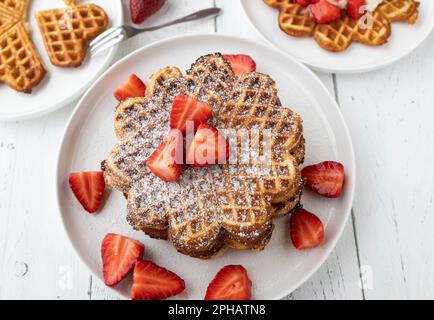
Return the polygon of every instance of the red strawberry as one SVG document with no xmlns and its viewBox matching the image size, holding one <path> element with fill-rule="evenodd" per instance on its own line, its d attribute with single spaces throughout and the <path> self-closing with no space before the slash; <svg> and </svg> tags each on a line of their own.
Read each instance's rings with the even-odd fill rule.
<svg viewBox="0 0 434 320">
<path fill-rule="evenodd" d="M 131 18 L 134 24 L 139 24 L 141 23 L 158 11 L 164 4 L 166 0 L 130 0 L 130 4 Z"/>
<path fill-rule="evenodd" d="M 131 97 L 143 97 L 145 96 L 146 88 L 145 84 L 144 84 L 140 78 L 139 78 L 134 74 L 132 74 L 125 83 L 124 83 L 115 90 L 114 95 L 117 100 L 120 101 L 124 100 Z"/>
<path fill-rule="evenodd" d="M 133 284 L 131 292 L 131 300 L 158 300 L 167 298 L 181 293 L 185 288 L 184 280 L 174 273 L 149 261 L 140 261 L 135 264 L 133 279 Z"/>
<path fill-rule="evenodd" d="M 150 171 L 163 180 L 168 181 L 178 181 L 182 172 L 183 154 L 183 138 L 181 133 L 176 130 L 172 130 L 157 149 L 152 154 L 147 161 L 146 165 Z"/>
<path fill-rule="evenodd" d="M 199 125 L 208 121 L 212 116 L 212 108 L 205 104 L 193 99 L 183 95 L 179 95 L 174 99 L 170 116 L 170 124 L 171 128 L 180 130 L 184 135 L 186 132 L 188 122 L 194 122 L 194 129 L 196 130 Z"/>
<path fill-rule="evenodd" d="M 317 3 L 320 0 L 296 0 L 295 2 L 300 5 L 304 7 L 306 7 L 311 4 Z"/>
<path fill-rule="evenodd" d="M 205 300 L 251 300 L 251 288 L 252 284 L 244 267 L 240 265 L 229 265 L 222 268 L 208 286 L 207 291 L 205 296 Z"/>
<path fill-rule="evenodd" d="M 202 166 L 216 164 L 224 164 L 229 158 L 229 144 L 223 136 L 219 134 L 218 130 L 209 124 L 201 124 L 198 128 L 196 133 L 187 153 L 186 163 L 196 166 Z"/>
<path fill-rule="evenodd" d="M 225 59 L 230 62 L 231 66 L 235 75 L 239 75 L 256 71 L 256 63 L 250 56 L 242 54 L 237 54 L 239 55 L 223 55 L 224 59 Z"/>
<path fill-rule="evenodd" d="M 335 21 L 339 19 L 340 19 L 342 10 L 338 7 L 333 5 L 327 0 L 320 0 L 320 1 L 310 6 L 310 10 L 313 17 L 317 24 L 327 24 Z"/>
<path fill-rule="evenodd" d="M 302 171 L 302 177 L 307 187 L 318 194 L 330 198 L 335 198 L 339 197 L 342 191 L 345 178 L 344 170 L 344 166 L 340 163 L 331 161 L 327 161 L 321 163 L 305 167 Z"/>
<path fill-rule="evenodd" d="M 74 194 L 77 199 L 82 205 L 84 209 L 90 213 L 93 213 L 97 211 L 99 207 L 104 193 L 105 185 L 104 177 L 102 172 L 80 172 L 78 173 L 71 173 L 69 176 L 69 183 L 72 190 Z"/>
<path fill-rule="evenodd" d="M 364 7 L 366 10 L 366 1 L 364 0 L 348 0 L 347 5 L 347 14 L 350 18 L 355 19 L 359 19 L 366 13 L 364 9 L 363 11 Z"/>
<path fill-rule="evenodd" d="M 295 248 L 300 249 L 312 248 L 316 247 L 321 244 L 324 238 L 324 230 L 323 225 L 320 219 L 315 215 L 303 209 L 296 209 L 294 213 L 290 216 L 290 229 L 291 239 Z"/>
<path fill-rule="evenodd" d="M 106 285 L 111 286 L 115 285 L 125 278 L 132 269 L 136 263 L 138 261 L 143 258 L 144 247 L 141 243 L 133 239 L 117 234 L 109 233 L 104 237 L 101 247 L 101 252 L 103 264 L 103 271 L 104 281 Z"/>
</svg>

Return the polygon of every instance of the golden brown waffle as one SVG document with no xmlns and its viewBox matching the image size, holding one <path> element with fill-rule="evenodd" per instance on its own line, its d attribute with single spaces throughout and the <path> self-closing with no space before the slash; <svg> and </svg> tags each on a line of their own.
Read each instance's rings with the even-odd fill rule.
<svg viewBox="0 0 434 320">
<path fill-rule="evenodd" d="M 273 228 L 272 217 L 289 213 L 298 203 L 301 192 L 299 165 L 304 159 L 304 143 L 301 120 L 293 111 L 280 105 L 274 81 L 268 76 L 258 73 L 234 76 L 231 67 L 219 54 L 200 57 L 184 77 L 177 68 L 165 68 L 154 75 L 149 86 L 151 95 L 146 97 L 126 100 L 118 106 L 115 116 L 115 129 L 120 142 L 115 146 L 102 166 L 108 185 L 128 193 L 128 221 L 135 229 L 144 231 L 152 237 L 169 239 L 181 253 L 200 258 L 210 258 L 226 246 L 241 249 L 263 249 L 270 239 Z M 214 110 L 213 124 L 224 134 L 228 129 L 251 130 L 263 135 L 270 128 L 272 157 L 263 164 L 241 161 L 235 163 L 198 168 L 189 167 L 183 173 L 178 183 L 164 182 L 148 171 L 145 164 L 147 159 L 167 134 L 172 100 L 179 94 L 185 94 L 212 106 Z M 231 144 L 232 156 L 242 160 L 249 156 L 253 159 L 261 156 L 249 150 L 244 150 L 239 140 Z"/>
<path fill-rule="evenodd" d="M 171 79 L 177 79 L 183 77 L 182 73 L 178 68 L 174 67 L 167 67 L 160 70 L 154 74 L 152 76 L 149 80 L 149 83 L 147 87 L 146 95 L 149 96 L 153 96 L 156 89 L 162 83 Z"/>
<path fill-rule="evenodd" d="M 279 10 L 278 24 L 282 31 L 292 36 L 299 37 L 313 36 L 314 38 L 321 47 L 329 51 L 336 52 L 344 51 L 350 46 L 352 42 L 357 42 L 372 46 L 378 46 L 387 42 L 391 34 L 391 22 L 406 21 L 412 24 L 416 22 L 419 14 L 419 3 L 414 0 L 384 0 L 372 14 L 372 25 L 368 28 L 365 26 L 367 21 L 357 20 L 351 19 L 345 15 L 340 19 L 330 24 L 316 24 L 306 9 L 290 0 L 262 0 L 268 5 Z"/>
<path fill-rule="evenodd" d="M 39 84 L 45 74 L 45 68 L 29 36 L 24 20 L 28 4 L 28 0 L 0 0 L 0 81 L 5 83 L 17 91 L 30 93 L 35 86 Z"/>
<path fill-rule="evenodd" d="M 41 11 L 36 13 L 36 17 L 44 42 L 49 57 L 52 64 L 61 67 L 77 67 L 81 65 L 87 53 L 87 43 L 105 30 L 108 25 L 108 18 L 104 10 L 95 4 L 82 4 L 73 7 Z"/>
<path fill-rule="evenodd" d="M 11 17 L 16 20 L 22 20 L 26 18 L 26 16 L 28 5 L 29 0 L 0 0 L 0 15 Z"/>
<path fill-rule="evenodd" d="M 8 31 L 13 25 L 17 23 L 17 20 L 10 16 L 5 15 L 0 12 L 0 35 L 1 35 Z"/>
<path fill-rule="evenodd" d="M 23 22 L 19 22 L 0 37 L 0 80 L 18 91 L 28 92 L 40 82 L 45 73 L 45 69 L 37 52 L 33 44 L 28 37 L 27 31 Z"/>
</svg>

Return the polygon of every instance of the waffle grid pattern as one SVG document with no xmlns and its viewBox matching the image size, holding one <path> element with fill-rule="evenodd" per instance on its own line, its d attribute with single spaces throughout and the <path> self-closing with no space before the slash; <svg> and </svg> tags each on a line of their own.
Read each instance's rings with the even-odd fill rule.
<svg viewBox="0 0 434 320">
<path fill-rule="evenodd" d="M 28 4 L 28 0 L 0 0 L 0 81 L 5 83 L 17 91 L 30 93 L 33 88 L 40 83 L 45 74 L 45 68 L 29 36 L 26 23 L 24 21 Z"/>
<path fill-rule="evenodd" d="M 387 42 L 391 34 L 391 22 L 406 21 L 412 25 L 417 21 L 419 13 L 418 7 L 419 3 L 414 0 L 384 0 L 377 8 L 369 21 L 364 21 L 362 17 L 360 21 L 351 19 L 345 15 L 339 20 L 329 24 L 316 24 L 306 9 L 290 0 L 263 0 L 267 5 L 280 10 L 278 21 L 280 28 L 286 33 L 292 36 L 299 37 L 313 36 L 317 43 L 324 49 L 334 52 L 345 51 L 353 42 L 357 42 L 372 46 L 378 46 Z M 364 26 L 369 22 L 372 22 L 372 26 L 368 27 Z"/>
<path fill-rule="evenodd" d="M 120 141 L 102 165 L 108 184 L 128 194 L 128 221 L 136 228 L 158 238 L 169 238 L 179 252 L 201 258 L 209 258 L 226 246 L 242 249 L 262 249 L 267 243 L 273 230 L 272 217 L 289 213 L 298 203 L 301 189 L 301 180 L 298 167 L 304 156 L 304 143 L 300 118 L 290 110 L 280 106 L 274 82 L 266 75 L 254 73 L 236 78 L 226 61 L 217 54 L 200 57 L 183 78 L 178 69 L 169 67 L 159 71 L 151 79 L 152 96 L 124 101 L 116 110 L 115 121 L 116 132 Z M 238 124 L 248 130 L 257 124 L 259 132 L 264 128 L 273 127 L 271 145 L 276 156 L 271 165 L 266 167 L 256 164 L 230 164 L 200 168 L 186 168 L 179 183 L 167 183 L 155 177 L 145 167 L 145 161 L 167 133 L 170 107 L 175 96 L 181 92 L 208 104 L 214 108 L 213 124 L 221 130 L 236 128 Z M 291 153 L 298 149 L 299 159 L 294 158 Z"/>
<path fill-rule="evenodd" d="M 87 49 L 87 42 L 101 33 L 107 28 L 108 22 L 107 16 L 103 9 L 93 4 L 82 4 L 75 7 L 41 11 L 36 14 L 37 22 L 43 37 L 44 43 L 52 64 L 61 67 L 77 67 L 81 65 L 85 57 Z"/>
</svg>

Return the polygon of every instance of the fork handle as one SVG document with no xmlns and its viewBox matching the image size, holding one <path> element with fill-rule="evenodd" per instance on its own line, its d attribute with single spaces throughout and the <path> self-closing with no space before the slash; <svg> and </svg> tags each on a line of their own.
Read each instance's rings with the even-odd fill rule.
<svg viewBox="0 0 434 320">
<path fill-rule="evenodd" d="M 219 8 L 209 8 L 202 10 L 196 12 L 169 22 L 159 25 L 151 27 L 142 28 L 132 27 L 130 26 L 126 27 L 130 37 L 142 32 L 158 30 L 159 29 L 178 24 L 197 20 L 202 19 L 207 17 L 211 17 L 218 16 L 223 10 Z"/>
</svg>

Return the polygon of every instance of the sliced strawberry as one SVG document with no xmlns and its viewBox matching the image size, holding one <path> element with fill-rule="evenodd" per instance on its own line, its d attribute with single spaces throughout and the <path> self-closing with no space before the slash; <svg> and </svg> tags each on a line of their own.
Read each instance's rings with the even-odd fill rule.
<svg viewBox="0 0 434 320">
<path fill-rule="evenodd" d="M 196 166 L 201 166 L 225 163 L 229 158 L 229 142 L 220 134 L 216 128 L 208 124 L 201 124 L 198 128 L 193 140 L 189 147 L 186 158 L 186 163 Z"/>
<path fill-rule="evenodd" d="M 140 261 L 135 264 L 133 279 L 133 284 L 131 292 L 131 299 L 136 300 L 158 300 L 167 298 L 181 293 L 185 288 L 184 280 L 174 273 L 149 261 Z"/>
<path fill-rule="evenodd" d="M 205 296 L 205 300 L 251 300 L 251 288 L 252 284 L 244 267 L 240 265 L 229 265 L 222 268 L 208 286 L 207 291 Z"/>
<path fill-rule="evenodd" d="M 130 6 L 131 18 L 134 24 L 139 24 L 141 23 L 158 11 L 164 4 L 166 0 L 130 0 Z"/>
<path fill-rule="evenodd" d="M 146 165 L 150 171 L 163 180 L 168 181 L 178 181 L 182 172 L 183 154 L 183 138 L 181 132 L 177 130 L 171 130 L 169 134 L 152 154 L 147 161 Z"/>
<path fill-rule="evenodd" d="M 102 172 L 81 172 L 77 173 L 71 173 L 69 176 L 69 185 L 78 201 L 80 202 L 84 209 L 90 213 L 93 213 L 97 211 L 100 205 L 103 195 L 105 188 L 105 184 L 104 177 Z"/>
<path fill-rule="evenodd" d="M 101 247 L 101 253 L 103 264 L 103 271 L 104 281 L 106 285 L 111 286 L 115 285 L 125 278 L 132 269 L 136 263 L 138 261 L 142 259 L 144 251 L 144 246 L 139 242 L 133 239 L 117 234 L 109 233 L 104 237 Z"/>
<path fill-rule="evenodd" d="M 115 90 L 114 95 L 117 100 L 120 101 L 133 97 L 143 97 L 145 96 L 146 88 L 145 84 L 144 84 L 140 78 L 139 78 L 134 74 L 132 74 L 125 83 L 120 86 Z"/>
<path fill-rule="evenodd" d="M 302 177 L 307 187 L 318 194 L 330 198 L 335 198 L 339 197 L 342 191 L 345 178 L 344 167 L 341 163 L 330 161 L 326 161 L 321 163 L 305 167 L 302 171 Z"/>
<path fill-rule="evenodd" d="M 195 131 L 199 125 L 208 121 L 212 116 L 212 108 L 205 104 L 193 99 L 183 95 L 179 95 L 174 99 L 170 116 L 170 124 L 171 128 L 180 130 L 185 135 L 188 123 L 189 122 L 193 122 Z"/>
<path fill-rule="evenodd" d="M 314 20 L 319 24 L 327 24 L 335 21 L 341 18 L 341 12 L 342 12 L 341 8 L 337 7 L 332 4 L 327 0 L 321 0 L 314 4 L 313 4 L 309 7 Z"/>
<path fill-rule="evenodd" d="M 295 248 L 299 249 L 303 249 L 312 248 L 319 246 L 322 242 L 324 238 L 324 230 L 323 225 L 320 219 L 314 214 L 307 211 L 303 209 L 296 209 L 294 213 L 290 216 L 290 231 L 291 239 Z"/>
<path fill-rule="evenodd" d="M 351 18 L 356 20 L 361 18 L 366 12 L 364 9 L 366 9 L 366 0 L 348 0 L 347 5 L 347 15 Z"/>
<path fill-rule="evenodd" d="M 256 63 L 250 56 L 242 54 L 237 54 L 239 55 L 226 55 L 222 56 L 228 61 L 229 61 L 235 74 L 235 75 L 239 75 L 256 71 Z"/>
<path fill-rule="evenodd" d="M 301 6 L 306 7 L 310 5 L 311 4 L 317 3 L 320 0 L 295 0 L 295 2 Z"/>
</svg>

